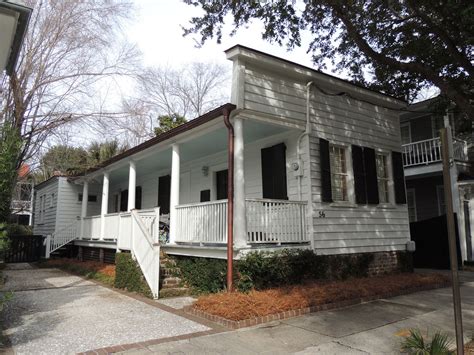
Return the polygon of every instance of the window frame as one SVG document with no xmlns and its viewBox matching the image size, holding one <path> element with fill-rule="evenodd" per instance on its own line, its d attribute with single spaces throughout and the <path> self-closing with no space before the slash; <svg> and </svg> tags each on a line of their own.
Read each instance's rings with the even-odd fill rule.
<svg viewBox="0 0 474 355">
<path fill-rule="evenodd" d="M 400 141 L 402 145 L 407 144 L 413 143 L 412 142 L 412 137 L 411 126 L 410 121 L 408 121 L 400 123 Z M 404 143 L 402 139 L 403 135 L 402 134 L 402 129 L 406 127 L 408 127 L 409 141 L 408 143 Z"/>
<path fill-rule="evenodd" d="M 98 201 L 98 195 L 96 194 L 88 194 L 88 198 L 87 203 L 97 203 Z M 83 194 L 81 191 L 79 194 L 78 192 L 78 197 L 77 201 L 78 203 L 82 203 L 83 198 Z M 95 201 L 91 201 L 91 197 L 95 197 Z"/>
<path fill-rule="evenodd" d="M 46 194 L 44 194 L 40 196 L 39 203 L 39 223 L 42 224 L 44 223 L 46 206 Z"/>
<path fill-rule="evenodd" d="M 382 151 L 376 151 L 376 162 L 377 182 L 377 186 L 379 198 L 379 205 L 384 205 L 391 204 L 393 200 L 391 195 L 391 169 L 389 168 L 390 154 Z M 379 157 L 383 158 L 385 164 L 384 165 L 385 177 L 379 176 Z M 384 198 L 386 200 L 382 202 L 382 196 L 380 188 L 380 182 L 385 180 L 386 189 Z"/>
<path fill-rule="evenodd" d="M 331 194 L 333 202 L 332 201 L 331 206 L 353 207 L 356 206 L 355 202 L 354 179 L 352 163 L 352 150 L 350 144 L 345 144 L 329 142 L 329 161 L 331 180 Z M 333 192 L 334 184 L 333 175 L 337 174 L 342 175 L 346 177 L 346 188 L 347 200 L 336 200 Z M 331 164 L 331 153 L 334 148 L 342 149 L 344 155 L 345 165 L 345 173 L 333 173 L 333 164 Z"/>
</svg>

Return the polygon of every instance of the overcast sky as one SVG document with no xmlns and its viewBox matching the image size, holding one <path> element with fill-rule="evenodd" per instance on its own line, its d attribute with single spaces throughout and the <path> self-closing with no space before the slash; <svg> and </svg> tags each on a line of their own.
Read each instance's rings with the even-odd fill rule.
<svg viewBox="0 0 474 355">
<path fill-rule="evenodd" d="M 308 66 L 312 66 L 310 55 L 305 53 L 309 39 L 308 36 L 302 38 L 304 42 L 301 48 L 296 48 L 291 52 L 287 52 L 285 47 L 281 47 L 276 44 L 271 44 L 261 39 L 262 27 L 261 23 L 256 22 L 247 28 L 240 29 L 235 36 L 230 37 L 231 23 L 227 24 L 221 44 L 217 44 L 215 39 L 208 40 L 201 48 L 196 48 L 196 43 L 192 36 L 183 37 L 181 26 L 187 26 L 190 19 L 194 16 L 202 14 L 202 9 L 187 5 L 179 0 L 135 0 L 137 11 L 136 22 L 130 26 L 128 34 L 130 40 L 137 43 L 144 56 L 144 64 L 149 65 L 160 64 L 173 66 L 195 60 L 216 62 L 230 65 L 223 52 L 235 44 L 240 44 Z M 195 39 L 201 40 L 197 35 Z"/>
</svg>

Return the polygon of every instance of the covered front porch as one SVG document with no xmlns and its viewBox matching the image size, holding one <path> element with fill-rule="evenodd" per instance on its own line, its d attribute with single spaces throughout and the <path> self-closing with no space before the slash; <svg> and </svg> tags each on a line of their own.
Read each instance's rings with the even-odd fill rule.
<svg viewBox="0 0 474 355">
<path fill-rule="evenodd" d="M 133 210 L 138 215 L 155 243 L 160 243 L 164 250 L 170 254 L 216 257 L 224 258 L 227 239 L 228 218 L 227 181 L 228 174 L 227 149 L 227 130 L 222 120 L 217 119 L 185 133 L 172 143 L 159 144 L 77 180 L 82 186 L 82 203 L 82 211 L 77 226 L 76 244 L 94 246 L 115 244 L 118 250 L 130 250 L 132 241 L 131 219 Z M 308 182 L 303 170 L 309 167 L 303 162 L 307 159 L 308 149 L 306 140 L 302 138 L 299 149 L 297 146 L 302 129 L 296 126 L 291 127 L 238 117 L 232 120 L 234 129 L 234 222 L 233 226 L 235 254 L 236 258 L 249 250 L 288 247 L 305 247 L 309 245 L 307 209 Z M 89 196 L 90 185 L 96 185 L 94 190 L 103 191 L 99 196 Z M 98 215 L 94 206 L 99 204 L 101 209 Z"/>
</svg>

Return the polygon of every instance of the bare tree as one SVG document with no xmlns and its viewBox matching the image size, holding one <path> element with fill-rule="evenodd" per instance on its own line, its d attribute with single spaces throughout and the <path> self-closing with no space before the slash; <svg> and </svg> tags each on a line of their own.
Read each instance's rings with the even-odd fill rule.
<svg viewBox="0 0 474 355">
<path fill-rule="evenodd" d="M 97 119 L 104 116 L 117 116 L 117 113 L 108 112 L 94 107 L 94 95 L 99 90 L 103 82 L 115 76 L 130 75 L 137 62 L 138 53 L 134 46 L 119 41 L 120 27 L 124 20 L 129 18 L 132 8 L 129 3 L 119 0 L 89 0 L 73 1 L 51 0 L 26 0 L 26 5 L 34 8 L 16 71 L 9 77 L 3 77 L 1 90 L 4 103 L 0 116 L 0 124 L 13 126 L 22 137 L 22 149 L 17 159 L 17 166 L 34 155 L 49 135 L 61 126 L 81 119 Z"/>
<path fill-rule="evenodd" d="M 121 134 L 126 136 L 129 141 L 137 142 L 154 136 L 154 128 L 159 126 L 158 117 L 163 116 L 177 116 L 184 117 L 188 120 L 199 116 L 216 106 L 228 100 L 230 91 L 229 82 L 230 77 L 228 69 L 224 66 L 214 63 L 193 62 L 177 68 L 163 67 L 153 67 L 145 69 L 143 73 L 137 76 L 136 85 L 137 96 L 123 101 L 123 111 L 130 113 L 127 118 L 121 117 L 112 119 L 114 128 Z"/>
<path fill-rule="evenodd" d="M 191 108 L 191 111 L 196 117 L 201 115 L 226 99 L 225 88 L 228 84 L 229 80 L 229 74 L 227 70 L 224 66 L 211 63 L 195 62 L 186 66 L 180 75 L 177 87 L 178 95 L 188 102 Z M 227 88 L 228 93 L 231 89 Z"/>
</svg>

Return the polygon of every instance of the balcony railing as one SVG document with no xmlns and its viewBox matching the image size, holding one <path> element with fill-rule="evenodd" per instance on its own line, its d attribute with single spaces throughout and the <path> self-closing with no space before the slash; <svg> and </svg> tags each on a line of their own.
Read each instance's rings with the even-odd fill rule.
<svg viewBox="0 0 474 355">
<path fill-rule="evenodd" d="M 403 161 L 404 167 L 407 167 L 419 165 L 427 165 L 433 163 L 441 162 L 442 159 L 441 142 L 439 137 L 402 145 Z M 467 161 L 467 142 L 454 138 L 453 141 L 454 159 L 460 161 Z"/>
</svg>

